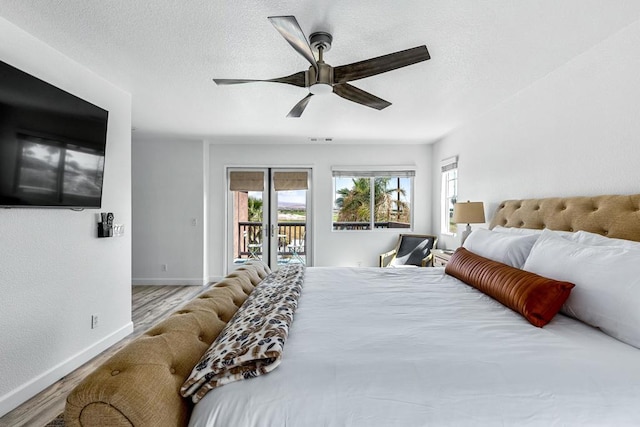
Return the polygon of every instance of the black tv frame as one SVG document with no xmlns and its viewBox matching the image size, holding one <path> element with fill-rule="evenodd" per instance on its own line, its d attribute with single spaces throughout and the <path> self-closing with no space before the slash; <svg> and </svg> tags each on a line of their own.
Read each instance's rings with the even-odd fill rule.
<svg viewBox="0 0 640 427">
<path fill-rule="evenodd" d="M 0 60 L 0 208 L 34 208 L 101 209 L 102 203 L 109 112 L 100 107 Z"/>
</svg>

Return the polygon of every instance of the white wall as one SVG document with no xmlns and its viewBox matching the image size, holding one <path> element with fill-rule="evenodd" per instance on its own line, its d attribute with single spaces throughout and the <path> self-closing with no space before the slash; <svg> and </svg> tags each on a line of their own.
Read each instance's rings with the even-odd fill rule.
<svg viewBox="0 0 640 427">
<path fill-rule="evenodd" d="M 206 283 L 204 268 L 204 207 L 203 142 L 152 137 L 139 137 L 134 135 L 132 146 L 132 205 L 134 226 L 132 231 L 133 245 L 133 284 L 202 285 Z M 167 271 L 162 271 L 162 264 L 167 264 Z"/>
<path fill-rule="evenodd" d="M 17 406 L 131 332 L 131 238 L 129 233 L 119 238 L 97 239 L 96 210 L 75 211 L 60 209 L 7 209 L 0 211 L 0 416 Z M 130 96 L 0 17 L 0 59 L 97 105 L 109 111 L 109 118 L 102 209 L 114 213 L 116 221 L 129 227 L 131 223 L 130 136 L 131 116 Z M 90 330 L 91 314 L 99 314 L 99 328 Z"/>
<path fill-rule="evenodd" d="M 459 200 L 484 201 L 488 222 L 501 199 L 520 198 L 611 194 L 630 194 L 640 192 L 640 80 L 638 76 L 640 68 L 640 21 L 635 23 L 602 42 L 532 85 L 490 112 L 452 133 L 434 146 L 433 159 L 433 184 L 434 196 L 440 192 L 439 160 L 459 154 Z M 434 197 L 433 228 L 439 231 L 440 217 L 440 197 Z M 450 247 L 457 246 L 457 238 L 444 238 L 440 239 Z"/>
<path fill-rule="evenodd" d="M 209 189 L 210 199 L 208 204 L 209 232 L 208 258 L 210 275 L 214 278 L 225 274 L 225 219 L 227 202 L 225 185 L 225 168 L 231 166 L 287 166 L 312 168 L 313 215 L 312 219 L 314 266 L 355 266 L 360 262 L 362 266 L 376 266 L 379 254 L 392 248 L 400 231 L 385 230 L 376 232 L 366 231 L 332 232 L 332 210 L 333 196 L 331 166 L 362 165 L 370 166 L 389 165 L 416 165 L 414 216 L 414 231 L 420 233 L 431 233 L 431 145 L 381 145 L 333 143 L 329 145 L 313 145 L 309 144 L 287 145 L 213 144 L 209 146 L 210 152 Z"/>
</svg>

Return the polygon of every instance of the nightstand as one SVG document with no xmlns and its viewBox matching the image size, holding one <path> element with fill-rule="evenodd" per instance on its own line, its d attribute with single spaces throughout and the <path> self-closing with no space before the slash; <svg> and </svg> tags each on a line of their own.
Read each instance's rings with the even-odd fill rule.
<svg viewBox="0 0 640 427">
<path fill-rule="evenodd" d="M 453 252 L 452 250 L 436 249 L 432 250 L 433 258 L 433 267 L 445 267 L 451 256 L 452 256 Z"/>
</svg>

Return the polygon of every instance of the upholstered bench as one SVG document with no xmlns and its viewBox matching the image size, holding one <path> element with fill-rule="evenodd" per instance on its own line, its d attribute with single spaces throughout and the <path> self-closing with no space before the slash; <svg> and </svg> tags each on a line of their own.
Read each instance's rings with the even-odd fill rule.
<svg viewBox="0 0 640 427">
<path fill-rule="evenodd" d="M 179 389 L 197 362 L 260 281 L 271 272 L 263 262 L 251 262 L 240 267 L 126 346 L 85 378 L 68 396 L 64 415 L 66 426 L 134 426 L 138 427 L 181 426 L 188 423 L 192 407 L 191 401 L 180 396 Z"/>
</svg>

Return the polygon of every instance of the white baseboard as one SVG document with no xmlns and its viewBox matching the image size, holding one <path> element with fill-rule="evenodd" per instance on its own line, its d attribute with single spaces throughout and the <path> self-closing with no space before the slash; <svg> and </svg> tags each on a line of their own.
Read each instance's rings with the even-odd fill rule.
<svg viewBox="0 0 640 427">
<path fill-rule="evenodd" d="M 165 286 L 204 286 L 209 282 L 203 278 L 194 279 L 182 278 L 169 278 L 165 279 L 155 278 L 132 278 L 132 285 L 142 285 Z"/>
<path fill-rule="evenodd" d="M 133 322 L 128 322 L 127 324 L 104 338 L 81 351 L 10 392 L 0 398 L 0 417 L 14 409 L 29 399 L 56 382 L 63 377 L 84 364 L 105 350 L 129 335 L 133 332 Z"/>
<path fill-rule="evenodd" d="M 220 281 L 225 277 L 223 276 L 212 276 L 214 277 L 209 277 L 208 282 L 209 283 L 214 284 Z"/>
</svg>

